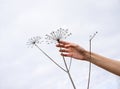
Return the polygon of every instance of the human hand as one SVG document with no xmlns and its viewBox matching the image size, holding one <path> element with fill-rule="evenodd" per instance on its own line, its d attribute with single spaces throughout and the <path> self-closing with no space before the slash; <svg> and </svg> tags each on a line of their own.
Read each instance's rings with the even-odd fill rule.
<svg viewBox="0 0 120 89">
<path fill-rule="evenodd" d="M 59 41 L 59 43 L 55 46 L 60 47 L 60 51 L 62 56 L 71 57 L 75 58 L 76 59 L 82 60 L 86 60 L 85 54 L 87 51 L 78 45 L 77 44 L 64 41 Z"/>
</svg>

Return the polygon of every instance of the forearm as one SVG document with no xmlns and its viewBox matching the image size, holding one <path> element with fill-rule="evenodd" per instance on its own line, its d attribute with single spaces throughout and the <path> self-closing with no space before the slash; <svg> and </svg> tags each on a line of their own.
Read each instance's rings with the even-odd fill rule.
<svg viewBox="0 0 120 89">
<path fill-rule="evenodd" d="M 87 57 L 87 59 L 85 60 L 89 61 L 94 64 L 108 71 L 120 76 L 120 61 L 113 60 L 102 56 L 94 53 L 91 53 L 91 58 L 90 56 L 90 53 L 88 52 L 85 53 L 85 54 Z"/>
</svg>

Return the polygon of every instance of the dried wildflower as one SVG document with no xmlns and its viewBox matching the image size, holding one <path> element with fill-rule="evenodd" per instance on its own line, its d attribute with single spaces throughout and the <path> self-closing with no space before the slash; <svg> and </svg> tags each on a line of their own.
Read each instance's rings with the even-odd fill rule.
<svg viewBox="0 0 120 89">
<path fill-rule="evenodd" d="M 58 44 L 60 40 L 65 39 L 72 34 L 68 32 L 68 29 L 63 29 L 61 28 L 56 31 L 51 32 L 50 35 L 46 35 L 46 38 L 44 38 L 48 41 L 45 41 L 49 44 L 55 42 L 55 43 L 58 42 Z M 65 71 L 68 75 L 74 89 L 76 89 L 76 87 L 70 73 L 70 69 L 72 60 L 72 58 L 70 59 L 70 63 L 68 66 L 67 64 L 64 56 L 62 56 L 63 60 L 66 70 Z"/>
<path fill-rule="evenodd" d="M 55 61 L 53 60 L 55 59 L 53 59 L 43 50 L 36 44 L 38 44 L 42 42 L 41 39 L 41 37 L 37 36 L 38 37 L 34 37 L 30 39 L 29 40 L 27 43 L 29 45 L 31 45 L 31 47 L 35 46 L 47 57 L 56 65 L 60 68 L 65 72 L 67 73 L 70 80 L 74 89 L 76 89 L 75 85 L 70 73 L 70 70 L 72 59 L 71 57 L 70 61 L 69 68 L 67 64 L 64 56 L 62 56 L 63 58 L 64 63 L 66 68 L 65 68 L 61 66 Z M 51 32 L 50 35 L 46 35 L 46 38 L 45 38 L 47 41 L 47 43 L 59 42 L 61 39 L 66 39 L 69 35 L 70 37 L 71 33 L 68 33 L 68 29 L 63 29 L 61 28 L 56 31 Z"/>
<path fill-rule="evenodd" d="M 30 45 L 32 47 L 37 44 L 40 44 L 42 41 L 40 36 L 35 36 L 37 37 L 33 37 L 29 39 L 28 40 L 27 45 Z"/>
<path fill-rule="evenodd" d="M 56 31 L 51 32 L 49 35 L 47 34 L 45 39 L 48 41 L 46 41 L 49 45 L 49 43 L 53 43 L 54 41 L 54 43 L 58 42 L 62 39 L 66 39 L 67 37 L 71 35 L 72 34 L 68 32 L 68 29 L 63 29 L 61 28 Z"/>
</svg>

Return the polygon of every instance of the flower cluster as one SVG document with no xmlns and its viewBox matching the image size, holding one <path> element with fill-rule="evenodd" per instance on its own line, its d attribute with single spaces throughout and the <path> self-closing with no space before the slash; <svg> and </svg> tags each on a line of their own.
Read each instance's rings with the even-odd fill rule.
<svg viewBox="0 0 120 89">
<path fill-rule="evenodd" d="M 48 34 L 44 36 L 47 36 L 45 38 L 47 43 L 49 44 L 55 42 L 55 43 L 61 41 L 59 40 L 65 39 L 72 34 L 68 32 L 68 29 L 63 29 L 61 28 L 56 31 L 51 32 L 48 36 Z"/>
<path fill-rule="evenodd" d="M 63 39 L 65 39 L 72 34 L 68 32 L 68 29 L 64 29 L 60 28 L 56 31 L 53 31 L 48 35 L 49 34 L 45 35 L 45 39 L 48 44 L 52 43 L 56 43 Z M 35 36 L 37 37 L 33 37 L 28 40 L 27 45 L 30 45 L 32 48 L 35 44 L 36 45 L 43 42 L 41 39 L 43 39 L 39 36 Z"/>
<path fill-rule="evenodd" d="M 30 45 L 32 47 L 37 44 L 39 44 L 43 42 L 41 39 L 43 39 L 39 36 L 35 36 L 37 37 L 33 37 L 29 39 L 28 40 L 27 45 Z"/>
</svg>

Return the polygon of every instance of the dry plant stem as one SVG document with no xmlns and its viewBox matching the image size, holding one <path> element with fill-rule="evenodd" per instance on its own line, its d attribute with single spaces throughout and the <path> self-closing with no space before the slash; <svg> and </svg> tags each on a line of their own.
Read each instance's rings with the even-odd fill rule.
<svg viewBox="0 0 120 89">
<path fill-rule="evenodd" d="M 72 61 L 72 57 L 70 57 L 70 59 L 69 70 L 69 72 L 71 67 Z"/>
<path fill-rule="evenodd" d="M 90 47 L 90 49 L 89 47 L 90 52 L 89 65 L 89 69 L 88 80 L 87 89 L 89 89 L 90 85 L 91 75 L 91 38 L 89 43 Z"/>
<path fill-rule="evenodd" d="M 65 57 L 63 55 L 63 59 L 67 72 L 67 73 L 72 84 L 74 89 L 76 89 L 74 82 L 72 78 L 69 70 L 67 66 L 67 64 L 65 60 Z"/>
<path fill-rule="evenodd" d="M 65 58 L 63 59 L 64 61 L 65 64 L 66 62 L 66 65 L 69 71 L 70 71 L 71 66 L 72 62 L 72 57 L 70 57 L 70 59 L 69 68 L 67 65 Z M 58 41 L 58 43 L 59 43 L 59 42 Z M 61 50 L 61 47 L 60 48 Z"/>
<path fill-rule="evenodd" d="M 67 73 L 69 77 L 74 89 L 76 89 L 75 85 L 71 76 L 70 72 L 69 72 L 72 60 L 72 57 L 71 59 L 69 67 L 69 69 L 66 62 L 64 56 L 63 57 L 64 62 L 66 69 L 66 70 L 63 68 L 57 63 L 46 53 L 36 44 L 34 45 L 46 56 L 54 63 L 60 68 Z"/>
<path fill-rule="evenodd" d="M 68 67 L 64 56 L 62 56 L 63 58 L 64 64 L 66 68 L 67 72 L 68 75 L 71 82 L 74 89 L 76 89 L 75 85 L 70 73 L 70 69 L 72 61 L 72 57 L 71 56 L 69 68 Z M 59 42 L 58 41 L 58 43 L 59 43 Z M 60 48 L 61 50 L 61 47 Z"/>
<path fill-rule="evenodd" d="M 46 56 L 54 63 L 60 68 L 67 73 L 68 72 L 57 63 L 46 53 L 36 44 L 34 45 Z"/>
<path fill-rule="evenodd" d="M 91 58 L 91 52 L 92 44 L 92 40 L 96 35 L 98 32 L 97 32 L 93 34 L 94 35 L 90 37 L 89 44 L 89 49 L 90 53 L 89 56 L 90 54 L 89 61 L 89 69 L 88 80 L 87 89 L 91 88 L 90 87 L 91 75 L 91 64 L 92 66 L 91 60 L 92 56 Z"/>
</svg>

